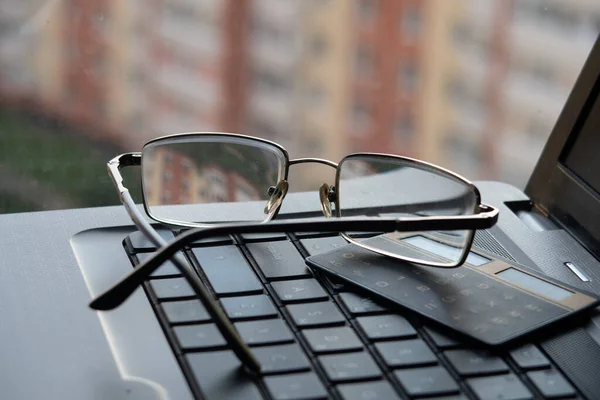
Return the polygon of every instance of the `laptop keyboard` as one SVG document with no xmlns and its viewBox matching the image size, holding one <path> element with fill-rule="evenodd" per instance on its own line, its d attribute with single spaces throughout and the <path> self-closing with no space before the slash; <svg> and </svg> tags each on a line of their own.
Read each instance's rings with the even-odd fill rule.
<svg viewBox="0 0 600 400">
<path fill-rule="evenodd" d="M 167 263 L 160 267 L 145 284 L 147 294 L 193 393 L 197 398 L 218 399 L 228 398 L 311 399 L 331 398 L 360 400 L 415 398 L 455 399 L 488 399 L 579 398 L 577 391 L 537 345 L 529 344 L 498 355 L 471 347 L 416 320 L 406 318 L 391 306 L 365 296 L 350 285 L 308 269 L 303 258 L 342 246 L 346 242 L 338 236 L 268 234 L 213 238 L 195 244 L 184 252 L 264 368 L 262 375 L 256 378 L 239 371 L 240 362 L 231 350 L 192 289 L 173 264 Z M 133 264 L 144 261 L 156 249 L 137 232 L 123 242 Z M 160 230 L 161 235 L 169 241 L 174 236 L 170 231 Z"/>
</svg>

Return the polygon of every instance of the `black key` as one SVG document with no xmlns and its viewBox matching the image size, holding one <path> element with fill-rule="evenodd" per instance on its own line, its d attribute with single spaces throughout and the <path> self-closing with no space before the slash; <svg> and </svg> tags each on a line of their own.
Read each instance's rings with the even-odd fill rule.
<svg viewBox="0 0 600 400">
<path fill-rule="evenodd" d="M 535 369 L 548 368 L 550 367 L 550 363 L 546 356 L 533 344 L 527 344 L 510 352 L 511 357 L 518 366 L 523 369 Z"/>
<path fill-rule="evenodd" d="M 230 350 L 213 352 L 191 353 L 187 354 L 186 356 L 196 380 L 199 384 L 203 395 L 207 398 L 224 399 L 263 399 L 252 380 L 251 375 L 244 373 L 241 369 L 241 363 L 234 353 Z"/>
<path fill-rule="evenodd" d="M 287 236 L 286 233 L 280 232 L 274 232 L 270 233 L 246 233 L 241 235 L 245 242 L 259 241 L 276 240 L 287 240 Z"/>
<path fill-rule="evenodd" d="M 144 252 L 155 251 L 156 247 L 139 231 L 135 231 L 128 236 L 129 240 L 129 245 L 131 252 L 137 253 L 138 252 Z M 164 229 L 156 229 L 157 232 L 165 241 L 169 242 L 174 239 L 174 235 L 170 230 Z"/>
<path fill-rule="evenodd" d="M 343 280 L 338 277 L 331 275 L 324 274 L 326 275 L 321 275 L 327 282 L 329 286 L 334 292 L 338 293 L 346 290 L 347 289 L 347 285 Z"/>
<path fill-rule="evenodd" d="M 416 336 L 417 332 L 405 318 L 399 315 L 391 314 L 389 315 L 369 316 L 356 318 L 356 320 L 362 329 L 369 338 L 373 340 L 383 339 L 400 338 Z"/>
<path fill-rule="evenodd" d="M 375 345 L 379 353 L 390 367 L 403 367 L 436 364 L 437 362 L 437 358 L 424 341 L 420 339 L 407 340 L 375 343 Z"/>
<path fill-rule="evenodd" d="M 507 365 L 501 358 L 487 354 L 485 352 L 469 350 L 451 350 L 444 352 L 444 354 L 448 360 L 461 376 L 466 376 L 485 375 L 509 372 L 509 369 Z"/>
<path fill-rule="evenodd" d="M 267 279 L 296 278 L 310 277 L 311 274 L 306 265 L 304 260 L 293 244 L 289 241 L 280 241 L 276 242 L 251 243 L 246 245 Z"/>
<path fill-rule="evenodd" d="M 343 400 L 400 400 L 400 398 L 391 386 L 389 382 L 385 381 L 378 381 L 374 382 L 346 384 L 336 386 Z"/>
<path fill-rule="evenodd" d="M 487 377 L 475 378 L 469 379 L 467 382 L 479 400 L 523 400 L 532 399 L 533 395 L 531 393 L 526 387 L 513 373 L 504 375 Z"/>
<path fill-rule="evenodd" d="M 199 324 L 195 325 L 190 325 L 174 327 L 174 331 L 181 348 L 188 350 L 191 349 L 204 349 L 226 345 L 226 342 L 216 326 L 213 324 Z"/>
<path fill-rule="evenodd" d="M 429 327 L 425 327 L 425 330 L 429 336 L 433 341 L 438 348 L 442 349 L 446 349 L 453 348 L 461 346 L 461 343 L 453 338 L 442 333 Z"/>
<path fill-rule="evenodd" d="M 309 303 L 290 305 L 286 307 L 292 318 L 295 324 L 299 327 L 330 325 L 337 325 L 345 323 L 345 318 L 334 303 L 330 301 L 325 302 Z"/>
<path fill-rule="evenodd" d="M 235 323 L 235 326 L 243 339 L 247 344 L 251 345 L 274 344 L 279 343 L 292 342 L 294 338 L 291 331 L 284 321 L 280 319 L 271 319 L 269 320 L 265 320 L 242 322 Z"/>
<path fill-rule="evenodd" d="M 168 261 L 161 265 L 158 269 L 151 274 L 151 277 L 174 277 L 181 276 L 181 273 L 173 263 Z M 135 255 L 138 259 L 140 264 L 152 256 L 155 253 L 139 253 Z"/>
<path fill-rule="evenodd" d="M 204 245 L 208 246 L 223 245 L 233 244 L 233 240 L 230 236 L 226 235 L 224 236 L 217 236 L 204 238 L 194 242 L 189 246 L 191 247 L 204 246 Z"/>
<path fill-rule="evenodd" d="M 316 279 L 303 279 L 301 280 L 293 280 L 289 281 L 273 282 L 272 286 L 280 300 L 285 303 L 310 300 L 316 301 L 319 300 L 324 300 L 328 298 L 327 294 Z"/>
<path fill-rule="evenodd" d="M 395 371 L 396 376 L 410 397 L 425 396 L 434 396 L 454 394 L 459 392 L 459 387 L 449 373 L 443 367 L 437 366 L 431 367 L 414 369 L 400 370 Z"/>
<path fill-rule="evenodd" d="M 268 374 L 288 372 L 307 370 L 310 366 L 308 359 L 298 344 L 292 344 L 253 348 L 252 352 L 261 364 L 261 374 Z"/>
<path fill-rule="evenodd" d="M 196 296 L 194 291 L 185 278 L 172 278 L 170 279 L 149 280 L 150 285 L 155 293 L 158 299 L 162 300 L 177 299 L 192 298 Z"/>
<path fill-rule="evenodd" d="M 262 292 L 263 287 L 250 266 L 236 246 L 230 245 L 229 246 L 209 247 L 202 247 L 193 249 L 192 251 L 217 295 L 249 294 Z"/>
<path fill-rule="evenodd" d="M 311 348 L 316 353 L 320 353 L 334 351 L 349 351 L 362 349 L 362 344 L 354 331 L 348 327 L 336 327 L 334 328 L 328 328 L 304 330 L 303 333 Z"/>
<path fill-rule="evenodd" d="M 309 254 L 309 256 L 313 256 L 319 254 L 336 249 L 347 244 L 347 241 L 343 237 L 339 236 L 334 236 L 330 237 L 315 238 L 305 239 L 301 239 L 300 241 L 302 245 L 306 250 Z"/>
<path fill-rule="evenodd" d="M 552 370 L 536 371 L 527 373 L 527 375 L 544 397 L 552 398 L 563 397 L 570 397 L 575 396 L 576 392 L 572 385 L 568 382 L 566 378 L 560 374 L 557 370 L 551 369 Z"/>
<path fill-rule="evenodd" d="M 202 322 L 210 320 L 210 316 L 201 302 L 197 299 L 193 300 L 170 302 L 166 302 L 161 304 L 169 322 L 172 324 L 181 323 L 198 322 Z"/>
<path fill-rule="evenodd" d="M 357 295 L 358 294 L 348 292 L 346 293 L 341 293 L 339 297 L 347 310 L 353 315 L 361 315 L 379 313 L 387 310 L 382 306 L 370 298 Z"/>
<path fill-rule="evenodd" d="M 262 317 L 269 317 L 276 316 L 277 313 L 269 298 L 265 295 L 256 295 L 252 296 L 248 296 L 227 298 L 222 298 L 220 301 L 228 316 L 233 319 L 255 318 Z"/>
<path fill-rule="evenodd" d="M 325 371 L 330 381 L 334 382 L 338 382 L 369 379 L 370 378 L 376 378 L 381 376 L 381 371 L 371 356 L 365 352 L 333 355 L 321 356 L 319 360 Z"/>
<path fill-rule="evenodd" d="M 314 372 L 307 372 L 306 373 L 292 374 L 281 376 L 276 376 L 266 377 L 264 381 L 267 388 L 272 397 L 276 400 L 323 399 L 327 397 L 327 393 L 323 385 Z"/>
</svg>

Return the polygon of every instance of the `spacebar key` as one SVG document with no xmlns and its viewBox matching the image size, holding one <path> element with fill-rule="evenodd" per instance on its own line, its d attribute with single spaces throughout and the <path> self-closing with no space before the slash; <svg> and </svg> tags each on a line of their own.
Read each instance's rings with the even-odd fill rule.
<svg viewBox="0 0 600 400">
<path fill-rule="evenodd" d="M 205 399 L 262 399 L 256 386 L 248 374 L 241 368 L 241 364 L 239 360 L 231 350 L 223 351 L 195 353 L 190 353 L 186 355 L 196 380 Z"/>
</svg>

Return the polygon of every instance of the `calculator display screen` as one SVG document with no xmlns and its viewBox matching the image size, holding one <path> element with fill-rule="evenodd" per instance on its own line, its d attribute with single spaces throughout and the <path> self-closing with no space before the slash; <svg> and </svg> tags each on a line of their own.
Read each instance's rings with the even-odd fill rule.
<svg viewBox="0 0 600 400">
<path fill-rule="evenodd" d="M 458 258 L 463 250 L 425 237 L 420 235 L 400 239 L 404 242 L 412 245 L 416 247 L 447 259 L 454 260 Z M 467 263 L 474 266 L 480 266 L 488 263 L 492 260 L 472 252 L 470 252 L 466 260 Z"/>
<path fill-rule="evenodd" d="M 570 296 L 574 293 L 555 285 L 513 268 L 509 268 L 496 274 L 506 280 L 514 283 L 531 290 L 543 296 L 559 301 L 564 299 Z"/>
</svg>

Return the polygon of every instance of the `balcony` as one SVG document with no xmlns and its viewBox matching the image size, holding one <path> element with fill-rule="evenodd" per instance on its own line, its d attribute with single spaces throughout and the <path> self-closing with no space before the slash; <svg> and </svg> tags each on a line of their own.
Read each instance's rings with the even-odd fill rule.
<svg viewBox="0 0 600 400">
<path fill-rule="evenodd" d="M 215 107 L 218 103 L 221 94 L 219 88 L 218 83 L 205 77 L 191 74 L 189 71 L 174 66 L 163 68 L 155 73 L 155 81 L 163 88 L 182 101 L 192 101 L 200 103 L 205 107 L 210 108 Z"/>
<path fill-rule="evenodd" d="M 172 18 L 168 18 L 162 21 L 159 32 L 162 37 L 185 52 L 204 57 L 211 57 L 215 58 L 219 57 L 222 50 L 221 34 L 218 26 L 206 24 L 199 21 L 196 23 L 191 23 L 187 21 L 179 21 Z"/>
<path fill-rule="evenodd" d="M 279 92 L 275 92 L 258 89 L 252 91 L 249 103 L 251 108 L 252 113 L 277 124 L 287 124 L 292 120 L 293 100 L 291 93 L 287 95 Z"/>
<path fill-rule="evenodd" d="M 291 28 L 291 24 L 296 24 L 296 20 L 300 16 L 299 9 L 301 6 L 302 1 L 292 0 L 280 0 L 276 1 L 268 0 L 252 0 L 252 14 L 264 21 L 268 21 L 279 26 L 286 26 Z"/>
<path fill-rule="evenodd" d="M 254 35 L 250 41 L 250 52 L 253 62 L 258 65 L 265 68 L 280 70 L 291 70 L 294 66 L 298 57 L 298 52 L 294 43 L 289 44 L 275 38 L 270 39 Z"/>
</svg>

